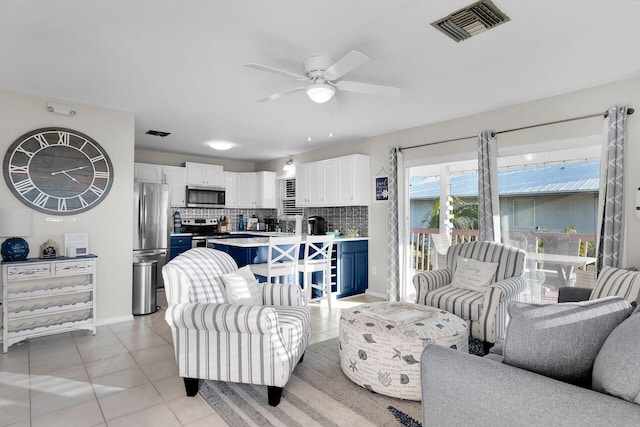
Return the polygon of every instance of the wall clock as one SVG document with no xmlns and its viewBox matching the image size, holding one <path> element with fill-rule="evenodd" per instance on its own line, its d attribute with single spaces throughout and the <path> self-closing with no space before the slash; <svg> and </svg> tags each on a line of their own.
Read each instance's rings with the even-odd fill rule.
<svg viewBox="0 0 640 427">
<path fill-rule="evenodd" d="M 3 167 L 5 180 L 12 193 L 24 204 L 40 212 L 57 215 L 71 215 L 81 213 L 93 208 L 105 199 L 113 183 L 113 166 L 105 150 L 91 137 L 74 130 L 54 127 L 38 129 L 27 133 L 18 138 L 9 148 L 4 158 Z"/>
</svg>

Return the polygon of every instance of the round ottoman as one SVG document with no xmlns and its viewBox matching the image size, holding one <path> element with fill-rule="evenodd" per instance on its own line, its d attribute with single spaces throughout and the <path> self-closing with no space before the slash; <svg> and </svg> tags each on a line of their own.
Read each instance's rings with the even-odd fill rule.
<svg viewBox="0 0 640 427">
<path fill-rule="evenodd" d="M 453 314 L 436 308 L 408 303 L 398 303 L 380 302 L 360 305 L 343 311 L 340 321 L 339 340 L 340 363 L 343 371 L 350 380 L 363 387 L 381 394 L 409 400 L 421 400 L 420 373 L 420 358 L 423 350 L 427 345 L 436 344 L 456 349 L 464 352 L 468 352 L 468 331 L 466 322 Z"/>
</svg>

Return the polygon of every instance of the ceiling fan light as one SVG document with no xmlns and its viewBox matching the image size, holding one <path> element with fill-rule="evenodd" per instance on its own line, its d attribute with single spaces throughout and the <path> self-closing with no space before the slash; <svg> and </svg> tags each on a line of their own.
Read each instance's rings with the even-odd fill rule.
<svg viewBox="0 0 640 427">
<path fill-rule="evenodd" d="M 307 87 L 306 92 L 311 100 L 317 103 L 324 103 L 330 100 L 333 96 L 335 92 L 335 87 L 322 83 L 317 84 L 313 84 Z"/>
</svg>

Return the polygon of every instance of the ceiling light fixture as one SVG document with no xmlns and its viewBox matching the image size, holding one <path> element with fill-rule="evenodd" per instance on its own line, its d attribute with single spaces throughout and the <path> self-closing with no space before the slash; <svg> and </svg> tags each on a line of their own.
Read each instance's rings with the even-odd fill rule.
<svg viewBox="0 0 640 427">
<path fill-rule="evenodd" d="M 285 162 L 283 169 L 285 171 L 290 171 L 294 169 L 294 162 L 291 158 Z"/>
<path fill-rule="evenodd" d="M 325 83 L 317 83 L 311 85 L 307 87 L 306 92 L 311 100 L 317 103 L 324 103 L 328 101 L 332 98 L 335 93 L 335 88 L 332 86 Z"/>
<path fill-rule="evenodd" d="M 233 147 L 234 145 L 233 143 L 226 141 L 210 141 L 206 143 L 209 147 L 210 147 L 216 150 L 222 151 L 227 150 Z"/>
</svg>

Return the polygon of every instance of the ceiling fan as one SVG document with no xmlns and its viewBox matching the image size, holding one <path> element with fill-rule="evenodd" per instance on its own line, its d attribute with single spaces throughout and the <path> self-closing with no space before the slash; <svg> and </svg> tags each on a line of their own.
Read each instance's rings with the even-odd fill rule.
<svg viewBox="0 0 640 427">
<path fill-rule="evenodd" d="M 353 50 L 336 61 L 326 56 L 312 56 L 305 59 L 304 64 L 305 75 L 254 63 L 245 65 L 255 69 L 288 76 L 308 85 L 302 86 L 272 94 L 257 100 L 259 102 L 273 100 L 296 92 L 305 91 L 311 100 L 317 103 L 325 103 L 333 97 L 336 89 L 346 91 L 380 96 L 397 97 L 402 89 L 394 87 L 352 81 L 338 80 L 344 75 L 368 62 L 369 57 L 357 51 Z"/>
</svg>

